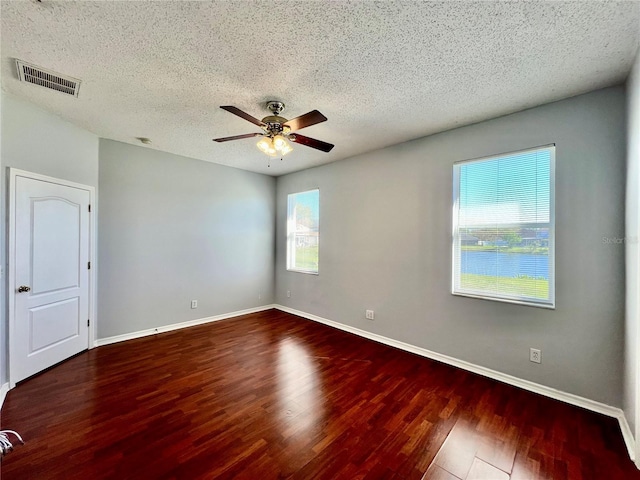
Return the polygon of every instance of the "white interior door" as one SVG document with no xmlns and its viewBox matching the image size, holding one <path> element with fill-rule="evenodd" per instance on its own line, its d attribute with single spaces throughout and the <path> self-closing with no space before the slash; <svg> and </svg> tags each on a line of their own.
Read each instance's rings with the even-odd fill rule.
<svg viewBox="0 0 640 480">
<path fill-rule="evenodd" d="M 13 315 L 10 333 L 10 379 L 13 384 L 84 350 L 89 347 L 90 239 L 90 212 L 91 190 L 18 175 L 12 176 L 13 186 L 13 252 L 14 275 L 11 283 L 13 299 Z"/>
</svg>

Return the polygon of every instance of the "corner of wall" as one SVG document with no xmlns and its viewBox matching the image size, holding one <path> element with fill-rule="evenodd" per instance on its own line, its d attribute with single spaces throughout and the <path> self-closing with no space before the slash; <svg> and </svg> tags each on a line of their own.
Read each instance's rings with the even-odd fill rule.
<svg viewBox="0 0 640 480">
<path fill-rule="evenodd" d="M 626 275 L 625 296 L 625 340 L 623 409 L 630 435 L 635 439 L 635 450 L 636 464 L 640 469 L 640 445 L 638 441 L 640 434 L 640 422 L 638 418 L 640 411 L 640 357 L 638 353 L 640 346 L 640 183 L 640 140 L 637 133 L 640 129 L 640 48 L 639 48 L 626 84 L 627 102 L 627 164 L 625 210 L 625 271 Z"/>
<path fill-rule="evenodd" d="M 9 383 L 5 383 L 0 386 L 0 411 L 4 403 L 4 401 L 9 390 Z"/>
</svg>

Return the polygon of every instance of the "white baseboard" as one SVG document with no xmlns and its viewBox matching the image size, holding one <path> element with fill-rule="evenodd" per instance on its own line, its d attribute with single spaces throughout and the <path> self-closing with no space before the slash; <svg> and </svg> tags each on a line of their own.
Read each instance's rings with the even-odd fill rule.
<svg viewBox="0 0 640 480">
<path fill-rule="evenodd" d="M 2 408 L 4 401 L 9 390 L 9 383 L 4 383 L 0 388 L 0 409 Z"/>
<path fill-rule="evenodd" d="M 425 357 L 511 385 L 557 400 L 608 416 L 616 418 L 619 423 L 624 441 L 631 459 L 635 461 L 635 441 L 622 409 L 604 404 L 599 402 L 516 377 L 452 357 L 396 340 L 311 314 L 281 305 L 274 305 L 277 309 L 345 331 L 371 340 Z"/>
<path fill-rule="evenodd" d="M 157 334 L 208 323 L 227 319 L 243 315 L 259 312 L 276 308 L 276 305 L 267 305 L 258 307 L 237 311 L 219 315 L 198 319 L 162 326 L 114 336 L 98 339 L 93 344 L 97 347 Z"/>
<path fill-rule="evenodd" d="M 620 412 L 616 417 L 619 423 L 622 435 L 626 446 L 628 451 L 629 457 L 635 462 L 637 467 L 640 468 L 640 465 L 638 465 L 636 453 L 636 443 L 633 434 L 626 418 L 623 411 L 621 409 Z"/>
</svg>

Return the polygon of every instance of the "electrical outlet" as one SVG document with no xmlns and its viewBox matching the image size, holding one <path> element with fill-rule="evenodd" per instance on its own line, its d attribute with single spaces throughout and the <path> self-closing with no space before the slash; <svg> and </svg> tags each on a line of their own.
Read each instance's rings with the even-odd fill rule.
<svg viewBox="0 0 640 480">
<path fill-rule="evenodd" d="M 191 303 L 191 309 L 196 309 L 198 306 L 198 301 L 196 300 L 192 300 Z"/>
<path fill-rule="evenodd" d="M 539 349 L 530 348 L 530 361 L 536 363 L 541 363 L 541 350 Z"/>
<path fill-rule="evenodd" d="M 259 293 L 258 298 L 260 301 L 261 299 L 261 293 Z"/>
<path fill-rule="evenodd" d="M 289 290 L 287 290 L 287 297 L 290 298 L 291 296 L 291 291 Z"/>
<path fill-rule="evenodd" d="M 366 309 L 365 314 L 366 319 L 370 320 L 374 320 L 374 311 L 372 310 L 367 310 Z"/>
</svg>

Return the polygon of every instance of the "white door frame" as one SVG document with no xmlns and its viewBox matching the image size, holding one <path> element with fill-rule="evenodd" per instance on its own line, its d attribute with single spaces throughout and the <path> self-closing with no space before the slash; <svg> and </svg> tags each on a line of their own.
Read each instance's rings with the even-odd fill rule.
<svg viewBox="0 0 640 480">
<path fill-rule="evenodd" d="M 8 194 L 9 225 L 8 232 L 8 289 L 7 293 L 8 299 L 8 332 L 9 388 L 15 388 L 14 362 L 15 322 L 15 300 L 14 296 L 17 286 L 15 281 L 16 221 L 16 177 L 22 177 L 42 181 L 89 191 L 91 210 L 89 217 L 89 260 L 91 264 L 89 275 L 89 308 L 90 324 L 88 330 L 88 344 L 90 349 L 95 346 L 96 325 L 97 321 L 95 296 L 96 278 L 96 214 L 95 187 L 47 176 L 9 167 L 8 172 L 9 183 Z"/>
</svg>

